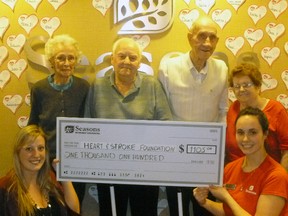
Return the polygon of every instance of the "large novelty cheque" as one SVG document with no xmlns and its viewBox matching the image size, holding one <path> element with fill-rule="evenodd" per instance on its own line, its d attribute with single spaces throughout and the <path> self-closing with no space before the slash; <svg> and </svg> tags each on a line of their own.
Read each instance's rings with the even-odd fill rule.
<svg viewBox="0 0 288 216">
<path fill-rule="evenodd" d="M 61 161 L 57 169 L 57 178 L 60 180 L 68 180 L 82 182 L 95 182 L 97 183 L 151 185 L 182 186 L 222 185 L 223 178 L 225 139 L 225 124 L 221 123 L 202 123 L 163 121 L 131 120 L 116 120 L 81 118 L 71 118 L 57 117 L 57 156 Z"/>
</svg>

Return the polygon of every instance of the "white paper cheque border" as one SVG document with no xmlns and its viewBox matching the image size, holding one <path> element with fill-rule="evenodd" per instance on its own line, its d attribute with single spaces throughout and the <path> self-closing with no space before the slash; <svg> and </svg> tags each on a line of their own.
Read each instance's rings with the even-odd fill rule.
<svg viewBox="0 0 288 216">
<path fill-rule="evenodd" d="M 188 187 L 214 184 L 215 185 L 222 185 L 223 175 L 226 125 L 223 123 L 203 123 L 164 121 L 132 120 L 119 120 L 103 119 L 81 118 L 71 118 L 57 117 L 57 156 L 61 161 L 57 169 L 57 176 L 58 180 L 68 180 L 82 182 L 90 182 L 114 184 L 125 184 L 146 185 L 181 186 Z"/>
</svg>

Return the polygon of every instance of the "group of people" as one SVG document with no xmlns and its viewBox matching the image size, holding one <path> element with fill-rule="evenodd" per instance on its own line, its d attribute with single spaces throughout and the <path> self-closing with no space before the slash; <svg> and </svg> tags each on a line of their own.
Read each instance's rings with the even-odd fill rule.
<svg viewBox="0 0 288 216">
<path fill-rule="evenodd" d="M 225 62 L 211 57 L 219 40 L 215 23 L 209 17 L 202 17 L 194 22 L 187 35 L 191 50 L 183 55 L 161 62 L 157 79 L 138 70 L 141 63 L 142 51 L 139 45 L 132 38 L 122 38 L 113 43 L 111 61 L 113 69 L 100 78 L 95 79 L 91 86 L 84 80 L 72 75 L 81 55 L 77 42 L 68 35 L 60 35 L 48 40 L 45 46 L 45 53 L 55 72 L 34 84 L 31 90 L 31 111 L 28 126 L 22 128 L 16 138 L 13 154 L 14 168 L 4 177 L 0 179 L 0 215 L 80 215 L 80 207 L 85 191 L 85 183 L 56 182 L 54 166 L 58 162 L 56 158 L 56 116 L 120 119 L 193 121 L 198 122 L 227 122 L 226 154 L 223 186 L 215 186 L 191 188 L 166 187 L 170 216 L 177 216 L 179 212 L 177 196 L 178 191 L 182 193 L 183 216 L 190 215 L 189 206 L 192 201 L 194 216 L 225 215 L 288 215 L 288 175 L 288 134 L 284 131 L 288 123 L 288 113 L 279 102 L 260 96 L 262 77 L 258 66 L 249 60 L 245 60 L 232 69 L 228 78 L 228 68 Z M 117 216 L 126 216 L 129 204 L 132 216 L 157 216 L 159 186 L 114 185 Z M 111 199 L 108 184 L 97 184 L 99 202 L 100 216 L 112 216 Z M 228 97 L 228 83 L 233 90 L 237 100 L 229 106 Z"/>
</svg>

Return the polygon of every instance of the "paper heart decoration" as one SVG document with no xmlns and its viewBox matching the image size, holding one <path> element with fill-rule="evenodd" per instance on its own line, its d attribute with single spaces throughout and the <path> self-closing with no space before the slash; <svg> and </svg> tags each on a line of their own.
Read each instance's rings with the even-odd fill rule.
<svg viewBox="0 0 288 216">
<path fill-rule="evenodd" d="M 263 37 L 264 33 L 263 33 L 262 29 L 256 29 L 256 30 L 252 28 L 249 28 L 245 30 L 244 35 L 244 36 L 252 48 L 253 48 L 255 44 L 259 42 Z"/>
<path fill-rule="evenodd" d="M 278 39 L 283 33 L 284 35 L 285 27 L 283 24 L 277 24 L 277 25 L 274 23 L 268 23 L 266 26 L 266 31 L 268 35 L 269 35 L 273 42 L 277 41 L 275 40 Z"/>
<path fill-rule="evenodd" d="M 106 13 L 111 6 L 113 2 L 113 0 L 93 0 L 92 3 L 93 7 L 97 10 L 98 10 L 104 17 Z"/>
<path fill-rule="evenodd" d="M 98 197 L 98 193 L 97 186 L 96 185 L 92 185 L 88 188 L 88 192 L 91 197 L 95 199 L 97 203 L 99 202 Z"/>
<path fill-rule="evenodd" d="M 8 95 L 4 96 L 3 100 L 3 104 L 10 110 L 14 113 L 16 112 L 21 105 L 22 103 L 22 98 L 21 96 L 16 94 L 17 95 Z"/>
<path fill-rule="evenodd" d="M 284 45 L 284 49 L 287 54 L 288 54 L 288 43 L 287 41 Z M 1 65 L 1 60 L 0 63 Z"/>
<path fill-rule="evenodd" d="M 266 47 L 262 49 L 261 54 L 262 58 L 271 66 L 275 60 L 279 57 L 280 53 L 280 49 L 277 47 L 269 48 L 271 47 Z"/>
<path fill-rule="evenodd" d="M 36 15 L 30 15 L 22 14 L 24 15 L 20 15 L 18 19 L 18 22 L 23 29 L 29 34 L 32 29 L 37 25 L 38 21 L 38 19 Z"/>
<path fill-rule="evenodd" d="M 184 0 L 185 3 L 189 6 L 191 0 Z"/>
<path fill-rule="evenodd" d="M 209 13 L 210 9 L 214 6 L 215 2 L 215 0 L 195 0 L 195 4 L 200 8 L 207 14 Z"/>
<path fill-rule="evenodd" d="M 257 24 L 260 19 L 261 19 L 266 15 L 267 11 L 266 7 L 264 6 L 250 5 L 252 6 L 249 6 L 248 10 L 248 14 L 253 21 L 255 25 Z"/>
<path fill-rule="evenodd" d="M 287 89 L 288 89 L 288 69 L 286 70 L 285 70 L 281 73 L 281 77 L 283 81 L 284 82 Z"/>
<path fill-rule="evenodd" d="M 17 1 L 18 0 L 2 0 L 3 3 L 9 6 L 12 10 L 13 12 Z"/>
<path fill-rule="evenodd" d="M 243 47 L 244 43 L 244 38 L 242 37 L 228 37 L 225 42 L 226 47 L 234 54 L 235 57 L 236 55 L 241 48 Z"/>
<path fill-rule="evenodd" d="M 162 199 L 164 198 L 160 199 L 159 198 L 158 204 L 157 215 L 161 215 L 161 213 L 165 211 L 168 206 L 168 202 L 167 199 Z"/>
<path fill-rule="evenodd" d="M 18 126 L 21 128 L 22 128 L 26 126 L 27 126 L 29 118 L 30 117 L 24 116 L 20 116 L 17 121 Z"/>
<path fill-rule="evenodd" d="M 57 9 L 64 4 L 67 0 L 48 0 L 49 3 L 53 6 L 55 10 L 59 10 Z"/>
<path fill-rule="evenodd" d="M 227 0 L 228 3 L 237 11 L 241 5 L 246 1 L 244 0 Z"/>
<path fill-rule="evenodd" d="M 0 89 L 3 89 L 10 80 L 11 78 L 10 72 L 7 70 L 3 70 L 5 71 L 0 72 Z"/>
<path fill-rule="evenodd" d="M 8 49 L 4 46 L 0 46 L 0 67 L 4 61 L 8 56 Z"/>
<path fill-rule="evenodd" d="M 9 24 L 9 19 L 6 17 L 0 17 L 0 38 L 2 39 L 3 36 L 6 31 L 9 27 L 10 23 Z"/>
<path fill-rule="evenodd" d="M 18 34 L 17 36 L 15 35 L 11 35 L 7 38 L 7 42 L 6 40 L 8 46 L 14 50 L 19 54 L 20 54 L 26 41 L 26 37 L 22 34 Z"/>
<path fill-rule="evenodd" d="M 275 17 L 277 19 L 279 15 L 283 13 L 287 8 L 288 5 L 287 0 L 271 0 L 268 5 L 268 7 Z"/>
<path fill-rule="evenodd" d="M 27 62 L 23 59 L 19 59 L 18 61 L 16 60 L 10 60 L 7 65 L 9 70 L 10 71 L 18 77 L 18 80 L 27 67 Z"/>
<path fill-rule="evenodd" d="M 228 9 L 223 10 L 219 9 L 217 9 L 212 12 L 212 20 L 218 24 L 221 29 L 223 29 L 226 24 L 230 21 L 232 14 L 230 10 Z"/>
<path fill-rule="evenodd" d="M 228 99 L 233 102 L 237 100 L 237 99 L 234 92 L 232 88 L 230 88 L 232 87 L 228 88 Z"/>
<path fill-rule="evenodd" d="M 29 106 L 31 106 L 31 102 L 30 97 L 31 99 L 30 94 L 28 94 L 24 97 L 26 98 L 24 99 L 26 104 Z"/>
<path fill-rule="evenodd" d="M 287 110 L 288 108 L 288 96 L 285 94 L 281 94 L 277 96 L 276 100 L 282 104 Z"/>
<path fill-rule="evenodd" d="M 185 9 L 181 10 L 179 14 L 179 18 L 188 28 L 189 30 L 195 20 L 199 17 L 200 14 L 198 10 L 196 9 L 188 10 L 190 9 Z"/>
<path fill-rule="evenodd" d="M 43 0 L 25 0 L 28 4 L 32 6 L 36 11 L 38 7 L 42 1 Z"/>
<path fill-rule="evenodd" d="M 270 75 L 268 74 L 262 74 L 262 80 L 263 80 L 261 88 L 261 92 L 265 92 L 264 91 L 273 89 L 277 87 L 278 83 L 279 82 Z"/>
<path fill-rule="evenodd" d="M 57 30 L 61 23 L 60 19 L 58 17 L 48 18 L 50 17 L 45 17 L 41 19 L 40 24 L 40 25 L 49 35 L 51 37 L 55 31 L 56 30 Z"/>
<path fill-rule="evenodd" d="M 135 35 L 131 37 L 132 39 L 138 43 L 142 50 L 144 50 L 150 43 L 150 37 L 147 35 L 139 36 L 141 35 Z"/>
</svg>

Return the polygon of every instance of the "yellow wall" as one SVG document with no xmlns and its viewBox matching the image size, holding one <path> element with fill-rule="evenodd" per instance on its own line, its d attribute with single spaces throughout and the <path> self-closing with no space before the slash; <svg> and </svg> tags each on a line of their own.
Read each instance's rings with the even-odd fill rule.
<svg viewBox="0 0 288 216">
<path fill-rule="evenodd" d="M 0 41 L 0 47 L 4 46 L 8 49 L 9 55 L 0 66 L 0 73 L 8 68 L 7 63 L 11 60 L 26 59 L 24 50 L 19 54 L 12 49 L 7 44 L 7 38 L 12 35 L 24 34 L 27 39 L 39 35 L 50 36 L 43 30 L 38 23 L 34 29 L 28 34 L 19 26 L 18 21 L 19 16 L 23 14 L 29 15 L 33 14 L 37 16 L 39 20 L 45 17 L 58 17 L 61 21 L 61 26 L 56 30 L 54 34 L 68 33 L 79 41 L 82 51 L 89 60 L 92 70 L 86 72 L 91 80 L 95 75 L 96 71 L 103 68 L 103 66 L 96 66 L 95 61 L 100 55 L 111 50 L 111 46 L 117 37 L 117 33 L 122 24 L 113 24 L 113 7 L 110 8 L 104 16 L 92 6 L 92 0 L 68 0 L 56 11 L 47 0 L 43 0 L 35 11 L 25 0 L 17 0 L 14 11 L 1 1 L 0 4 L 0 17 L 8 17 L 10 25 Z M 279 94 L 287 94 L 287 89 L 281 77 L 283 71 L 288 69 L 287 62 L 287 54 L 284 49 L 284 45 L 288 40 L 285 32 L 280 38 L 273 42 L 265 31 L 266 25 L 271 22 L 278 24 L 282 23 L 287 29 L 287 25 L 288 14 L 287 9 L 276 19 L 268 7 L 269 0 L 248 0 L 244 1 L 237 11 L 226 1 L 222 1 L 216 0 L 214 5 L 209 12 L 209 17 L 215 9 L 229 9 L 232 13 L 231 19 L 222 30 L 219 27 L 219 33 L 220 39 L 216 50 L 226 53 L 229 59 L 230 68 L 234 66 L 236 58 L 242 51 L 253 51 L 257 53 L 260 59 L 261 67 L 261 72 L 269 74 L 274 78 L 278 80 L 277 88 L 263 92 L 264 96 L 276 99 Z M 151 65 L 156 73 L 160 60 L 166 53 L 176 51 L 185 52 L 189 50 L 189 45 L 186 38 L 187 28 L 185 24 L 179 18 L 180 11 L 184 9 L 197 9 L 201 15 L 206 14 L 203 10 L 195 5 L 196 1 L 175 0 L 174 22 L 170 29 L 162 33 L 149 35 L 151 41 L 145 51 L 151 53 L 153 58 Z M 11 112 L 2 102 L 0 106 L 0 176 L 4 174 L 11 166 L 11 155 L 12 143 L 15 133 L 20 129 L 16 121 L 22 116 L 29 116 L 29 106 L 24 102 L 15 113 Z M 0 95 L 1 101 L 5 96 L 19 94 L 24 98 L 29 93 L 28 80 L 34 77 L 46 76 L 48 72 L 41 72 L 39 68 L 29 66 L 18 79 L 15 75 L 11 73 L 11 79 L 6 86 L 0 90 Z M 227 37 L 234 37 L 243 36 L 244 32 L 247 28 L 262 29 L 264 33 L 263 39 L 255 45 L 252 49 L 246 39 L 241 50 L 234 56 L 230 50 L 225 46 L 225 41 Z M 270 67 L 267 63 L 261 56 L 261 50 L 265 47 L 274 47 L 278 47 L 281 51 L 280 57 Z M 267 10 L 266 15 L 255 25 L 248 13 L 248 8 L 252 5 L 266 6 Z M 44 52 L 39 48 L 39 53 Z M 190 2 L 188 6 L 186 2 Z"/>
</svg>

